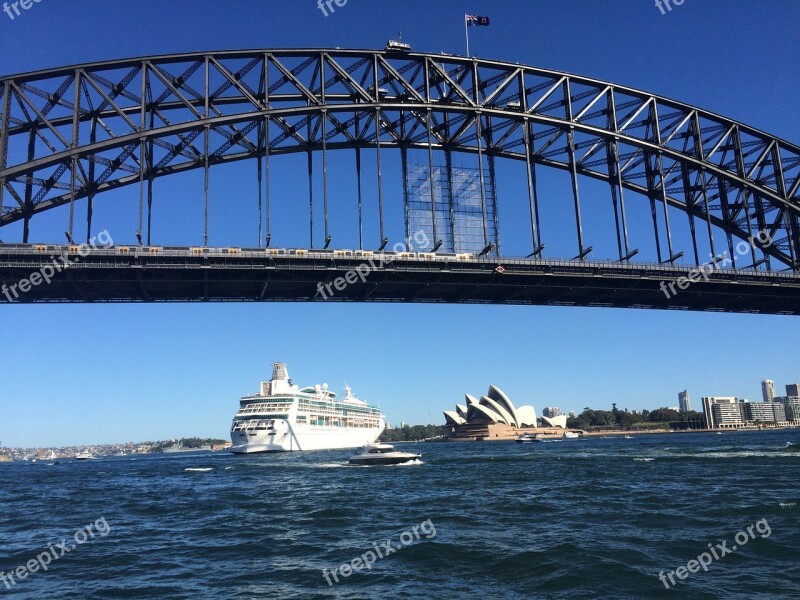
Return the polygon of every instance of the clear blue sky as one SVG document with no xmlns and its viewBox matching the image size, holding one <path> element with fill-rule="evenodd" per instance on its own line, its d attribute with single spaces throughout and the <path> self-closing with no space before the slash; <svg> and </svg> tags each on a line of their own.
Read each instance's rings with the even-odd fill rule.
<svg viewBox="0 0 800 600">
<path fill-rule="evenodd" d="M 2 306 L 2 368 L 0 372 L 0 439 L 4 445 L 23 446 L 128 441 L 194 435 L 225 437 L 240 395 L 256 390 L 259 380 L 269 378 L 271 361 L 287 361 L 292 377 L 301 385 L 326 382 L 339 391 L 346 380 L 363 399 L 380 404 L 392 422 L 442 422 L 441 413 L 463 399 L 463 393 L 482 394 L 491 382 L 505 390 L 515 402 L 580 411 L 584 406 L 640 409 L 677 404 L 677 392 L 687 387 L 697 408 L 701 395 L 733 395 L 759 400 L 761 378 L 772 378 L 779 387 L 800 380 L 800 320 L 783 317 L 572 308 L 319 304 Z M 690 0 L 663 16 L 650 0 L 494 2 L 352 0 L 325 19 L 313 0 L 208 2 L 199 0 L 104 2 L 44 0 L 13 21 L 0 12 L 0 73 L 8 74 L 94 60 L 213 49 L 300 47 L 380 48 L 399 31 L 420 51 L 464 53 L 463 13 L 490 15 L 493 26 L 472 31 L 473 54 L 582 74 L 669 96 L 748 123 L 796 143 L 800 142 L 800 75 L 796 25 L 800 20 L 800 3 L 789 0 L 755 4 L 742 0 L 721 3 Z M 133 228 L 119 223 L 120 213 L 109 206 L 97 209 L 119 242 Z M 176 184 L 157 183 L 157 196 L 166 197 Z"/>
</svg>

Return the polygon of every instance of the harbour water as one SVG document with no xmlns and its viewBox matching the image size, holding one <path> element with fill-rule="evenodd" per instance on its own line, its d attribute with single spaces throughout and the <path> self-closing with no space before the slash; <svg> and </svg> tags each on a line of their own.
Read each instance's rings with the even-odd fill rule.
<svg viewBox="0 0 800 600">
<path fill-rule="evenodd" d="M 522 445 L 511 442 L 398 444 L 423 454 L 423 464 L 391 467 L 347 467 L 348 450 L 236 457 L 221 453 L 208 453 L 118 457 L 53 465 L 17 463 L 0 467 L 0 571 L 10 573 L 64 539 L 75 548 L 8 589 L 0 584 L 0 594 L 15 598 L 424 598 L 675 598 L 795 598 L 800 596 L 800 519 L 798 479 L 800 452 L 787 451 L 786 443 L 800 441 L 799 431 L 639 436 L 632 439 L 591 439 Z M 672 572 L 725 541 L 729 550 L 704 569 L 664 583 L 658 573 Z M 341 567 L 388 543 L 397 550 L 347 577 Z M 75 532 L 104 518 L 109 530 L 75 545 Z"/>
</svg>

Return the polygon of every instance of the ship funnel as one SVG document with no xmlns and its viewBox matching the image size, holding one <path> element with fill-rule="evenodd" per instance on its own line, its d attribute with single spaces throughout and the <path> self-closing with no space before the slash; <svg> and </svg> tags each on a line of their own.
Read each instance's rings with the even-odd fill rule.
<svg viewBox="0 0 800 600">
<path fill-rule="evenodd" d="M 286 363 L 273 363 L 272 381 L 288 381 L 289 379 L 287 367 Z"/>
</svg>

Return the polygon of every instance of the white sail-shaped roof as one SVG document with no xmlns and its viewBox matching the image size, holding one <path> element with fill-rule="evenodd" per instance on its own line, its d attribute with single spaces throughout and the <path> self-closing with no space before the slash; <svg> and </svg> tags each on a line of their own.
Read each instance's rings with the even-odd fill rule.
<svg viewBox="0 0 800 600">
<path fill-rule="evenodd" d="M 498 388 L 490 384 L 487 396 L 502 405 L 512 417 L 512 425 L 520 426 L 519 420 L 516 409 L 508 397 Z"/>
<path fill-rule="evenodd" d="M 493 423 L 503 422 L 502 417 L 496 412 L 490 408 L 486 406 L 478 404 L 479 405 L 472 405 L 475 411 L 475 415 L 472 419 L 486 419 Z"/>
<path fill-rule="evenodd" d="M 534 407 L 529 405 L 517 407 L 517 416 L 521 427 L 527 426 L 534 427 L 537 425 L 537 420 L 536 413 Z"/>
<path fill-rule="evenodd" d="M 510 413 L 501 405 L 497 402 L 486 396 L 481 396 L 481 402 L 482 404 L 489 407 L 499 414 L 502 418 L 502 422 L 513 426 L 514 420 Z"/>
<path fill-rule="evenodd" d="M 458 425 L 466 423 L 466 419 L 462 417 L 454 411 L 444 411 L 443 413 L 445 417 L 447 425 Z"/>
<path fill-rule="evenodd" d="M 474 397 L 470 395 L 466 394 L 465 397 L 467 401 L 467 405 L 466 420 L 468 421 L 472 420 L 475 416 L 475 407 L 480 405 L 479 401 Z"/>
<path fill-rule="evenodd" d="M 567 415 L 560 415 L 555 417 L 542 417 L 543 420 L 548 426 L 562 428 L 566 429 L 567 425 Z"/>
</svg>

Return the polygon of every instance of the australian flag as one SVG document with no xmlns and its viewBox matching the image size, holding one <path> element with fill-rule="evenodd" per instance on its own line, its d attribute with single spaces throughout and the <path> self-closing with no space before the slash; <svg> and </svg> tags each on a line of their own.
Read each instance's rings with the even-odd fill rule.
<svg viewBox="0 0 800 600">
<path fill-rule="evenodd" d="M 483 16 L 465 15 L 467 22 L 468 26 L 490 26 L 490 21 L 489 17 Z"/>
</svg>

